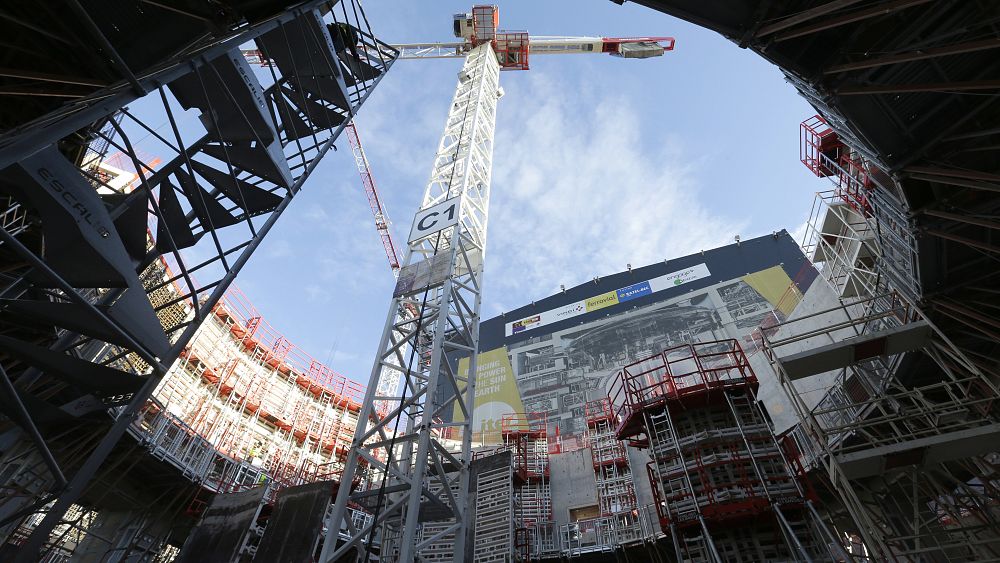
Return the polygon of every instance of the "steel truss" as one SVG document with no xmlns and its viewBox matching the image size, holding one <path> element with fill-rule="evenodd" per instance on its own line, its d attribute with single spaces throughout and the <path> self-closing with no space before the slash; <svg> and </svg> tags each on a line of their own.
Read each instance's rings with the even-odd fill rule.
<svg viewBox="0 0 1000 563">
<path fill-rule="evenodd" d="M 644 540 L 630 460 L 626 446 L 615 434 L 617 423 L 608 398 L 588 402 L 584 407 L 588 430 L 586 436 L 591 450 L 601 516 L 596 524 L 599 531 L 595 538 L 602 544 L 615 548 L 621 545 Z"/>
<path fill-rule="evenodd" d="M 864 156 L 842 142 L 822 117 L 817 116 L 802 123 L 801 148 L 802 160 L 817 176 L 830 178 L 835 189 L 817 193 L 802 244 L 804 252 L 816 262 L 833 287 L 849 297 L 882 293 L 891 288 L 905 293 L 911 300 L 917 299 L 921 292 L 917 245 L 903 201 L 897 194 L 891 178 Z"/>
<path fill-rule="evenodd" d="M 396 294 L 391 303 L 343 480 L 350 484 L 362 468 L 368 465 L 374 489 L 352 493 L 347 486 L 339 489 L 320 561 L 335 561 L 353 547 L 363 553 L 370 550 L 376 527 L 382 527 L 382 557 L 394 554 L 403 562 L 423 558 L 464 560 L 471 528 L 469 477 L 479 317 L 492 164 L 496 104 L 499 97 L 499 66 L 491 47 L 487 43 L 472 50 L 465 60 L 418 215 L 434 206 L 459 197 L 460 212 L 457 224 L 410 241 L 404 259 Z M 375 518 L 360 529 L 344 518 L 350 502 L 364 506 Z M 457 374 L 451 355 L 470 356 L 468 376 Z M 412 282 L 417 267 L 432 270 L 429 280 Z M 378 420 L 375 402 L 386 402 L 393 408 Z M 393 389 L 382 383 L 385 378 L 399 378 L 402 384 Z M 347 540 L 336 546 L 342 526 Z M 413 308 L 417 315 L 401 315 L 399 311 Z M 441 421 L 454 413 L 454 422 Z"/>
<path fill-rule="evenodd" d="M 915 560 L 925 556 L 945 560 L 994 560 L 1000 553 L 1000 528 L 996 506 L 996 434 L 1000 429 L 996 385 L 917 309 L 898 294 L 892 293 L 843 301 L 843 305 L 778 324 L 776 337 L 764 337 L 765 351 L 802 424 L 791 434 L 805 469 L 818 469 L 836 495 L 840 506 L 872 555 L 889 560 Z M 832 342 L 845 344 L 871 342 L 857 345 L 850 359 L 823 380 L 820 400 L 810 400 L 796 387 L 786 364 L 791 352 Z M 926 327 L 914 351 L 887 353 L 881 347 L 887 336 Z"/>
<path fill-rule="evenodd" d="M 144 407 L 158 383 L 326 153 L 393 62 L 394 49 L 376 40 L 356 2 L 313 1 L 199 43 L 148 69 L 124 69 L 128 77 L 0 137 L 0 195 L 6 196 L 0 251 L 10 261 L 0 287 L 5 326 L 16 327 L 0 343 L 5 358 L 0 377 L 5 386 L 4 411 L 30 435 L 50 474 L 34 483 L 35 502 L 0 503 L 0 515 L 10 522 L 58 498 L 23 546 L 17 561 L 33 561 L 68 508 L 84 495 L 118 441 Z M 39 434 L 36 418 L 65 425 L 82 425 L 85 415 L 104 411 L 117 415 L 110 429 L 94 430 L 102 436 L 92 449 L 71 459 L 59 459 L 59 445 Z M 135 177 L 129 188 L 111 184 L 93 168 L 65 155 L 88 155 L 88 146 L 120 153 Z M 245 60 L 238 46 L 253 40 L 274 64 L 255 73 Z M 200 126 L 182 121 L 184 109 L 201 111 Z M 43 331 L 24 327 L 23 319 L 46 326 Z M 126 106 L 148 94 L 135 113 Z"/>
<path fill-rule="evenodd" d="M 608 393 L 612 409 L 617 414 L 616 433 L 619 440 L 644 435 L 652 462 L 646 467 L 663 531 L 671 536 L 677 560 L 690 561 L 837 560 L 844 554 L 833 535 L 816 514 L 805 489 L 776 438 L 756 396 L 758 380 L 736 339 L 681 345 L 623 367 Z"/>
</svg>

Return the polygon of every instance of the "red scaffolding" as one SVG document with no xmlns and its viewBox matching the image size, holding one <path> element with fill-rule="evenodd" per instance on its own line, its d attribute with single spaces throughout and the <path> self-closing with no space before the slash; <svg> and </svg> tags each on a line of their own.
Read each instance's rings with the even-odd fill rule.
<svg viewBox="0 0 1000 563">
<path fill-rule="evenodd" d="M 613 546 L 642 540 L 642 532 L 633 475 L 627 449 L 622 441 L 615 435 L 616 418 L 608 398 L 587 402 L 585 408 L 585 416 L 588 429 L 587 438 L 591 452 L 597 490 L 598 503 L 605 533 L 603 539 Z"/>
<path fill-rule="evenodd" d="M 825 177 L 834 175 L 838 172 L 830 163 L 838 163 L 841 152 L 845 146 L 837 134 L 822 116 L 816 115 L 800 123 L 800 161 L 818 177 Z"/>
<path fill-rule="evenodd" d="M 505 448 L 511 451 L 514 457 L 515 488 L 520 501 L 521 511 L 521 521 L 514 527 L 525 529 L 520 543 L 526 550 L 526 557 L 537 556 L 554 550 L 554 539 L 548 457 L 549 451 L 546 413 L 508 413 L 501 417 L 501 434 Z"/>
<path fill-rule="evenodd" d="M 801 519 L 806 498 L 798 479 L 798 472 L 789 464 L 756 397 L 758 382 L 737 339 L 679 345 L 620 369 L 608 396 L 616 438 L 636 440 L 649 448 L 652 462 L 646 467 L 662 530 L 676 538 L 678 557 L 691 558 L 704 547 L 724 558 L 748 556 L 740 553 L 746 538 L 730 537 L 734 521 L 744 521 L 753 531 L 754 557 L 762 558 L 814 548 L 813 538 L 783 512 L 792 509 Z M 598 424 L 610 417 L 597 404 L 587 418 Z M 760 518 L 767 513 L 774 518 Z"/>
<path fill-rule="evenodd" d="M 749 387 L 756 393 L 758 381 L 738 341 L 730 339 L 681 345 L 666 349 L 662 353 L 631 363 L 620 370 L 609 392 L 610 405 L 617 421 L 616 433 L 620 439 L 638 439 L 643 427 L 643 414 L 646 410 L 661 407 L 668 401 L 687 402 L 717 401 L 722 397 L 721 392 L 729 388 Z"/>
<path fill-rule="evenodd" d="M 836 185 L 836 194 L 856 211 L 866 217 L 871 215 L 872 209 L 869 199 L 869 192 L 875 186 L 871 175 L 882 173 L 862 156 L 848 147 L 822 116 L 816 115 L 803 121 L 800 126 L 800 160 L 818 177 L 830 177 Z"/>
</svg>

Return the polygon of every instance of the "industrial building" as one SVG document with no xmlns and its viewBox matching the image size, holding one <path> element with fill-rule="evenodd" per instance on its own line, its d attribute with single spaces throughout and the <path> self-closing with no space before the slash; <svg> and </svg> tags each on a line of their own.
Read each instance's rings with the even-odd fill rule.
<svg viewBox="0 0 1000 563">
<path fill-rule="evenodd" d="M 749 1 L 635 0 L 642 5 L 711 30 L 774 64 L 815 109 L 798 130 L 802 171 L 830 182 L 817 196 L 800 241 L 784 230 L 609 273 L 489 318 L 482 314 L 494 133 L 505 71 L 527 71 L 534 56 L 577 53 L 645 60 L 671 56 L 674 37 L 542 37 L 501 28 L 498 7 L 481 4 L 451 18 L 453 37 L 443 43 L 391 44 L 356 0 L 173 2 L 70 2 L 64 7 L 15 3 L 1 7 L 0 98 L 0 559 L 7 561 L 452 561 L 524 563 L 532 561 L 778 561 L 927 562 L 1000 560 L 1000 298 L 997 194 L 1000 190 L 1000 5 L 984 0 L 845 0 Z M 282 335 L 233 283 L 261 243 L 344 131 L 358 171 L 393 275 L 398 276 L 369 380 L 343 375 Z M 421 202 L 405 242 L 394 239 L 353 119 L 399 59 L 457 58 L 455 94 Z"/>
</svg>

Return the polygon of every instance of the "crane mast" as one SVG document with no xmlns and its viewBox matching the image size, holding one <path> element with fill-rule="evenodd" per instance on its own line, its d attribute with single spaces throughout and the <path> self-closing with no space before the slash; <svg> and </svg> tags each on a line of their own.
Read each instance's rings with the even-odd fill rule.
<svg viewBox="0 0 1000 563">
<path fill-rule="evenodd" d="M 453 28 L 461 43 L 411 45 L 410 58 L 433 58 L 435 53 L 465 58 L 421 203 L 411 227 L 350 452 L 342 474 L 320 559 L 321 563 L 332 563 L 354 549 L 365 561 L 376 537 L 380 538 L 379 561 L 451 560 L 457 563 L 466 561 L 468 542 L 473 541 L 475 495 L 470 486 L 479 325 L 487 231 L 497 102 L 503 93 L 499 83 L 500 70 L 527 70 L 530 51 L 551 53 L 607 52 L 628 58 L 655 56 L 673 48 L 673 38 L 551 38 L 536 43 L 526 32 L 497 32 L 497 6 L 475 6 L 470 14 L 455 15 Z M 469 357 L 468 373 L 457 373 L 455 358 Z"/>
<path fill-rule="evenodd" d="M 469 507 L 469 469 L 471 461 L 471 427 L 478 328 L 492 163 L 496 105 L 499 97 L 499 64 L 488 42 L 470 51 L 460 72 L 457 88 L 417 217 L 440 219 L 437 223 L 415 221 L 384 330 L 351 451 L 343 473 L 321 560 L 334 561 L 353 547 L 363 551 L 374 527 L 383 526 L 381 555 L 388 560 L 411 561 L 430 544 L 451 536 L 457 553 L 464 553 Z M 348 503 L 368 508 L 374 518 L 359 528 L 347 517 Z M 455 373 L 447 355 L 460 352 L 471 356 L 468 378 Z M 390 395 L 376 396 L 382 378 L 395 374 L 402 383 Z M 372 490 L 351 492 L 349 485 L 359 476 L 359 469 L 368 471 Z M 383 417 L 374 417 L 376 400 L 396 405 Z M 348 541 L 337 547 L 337 541 L 342 522 L 347 528 Z M 442 414 L 462 413 L 461 422 L 443 422 Z M 409 302 L 418 312 L 412 317 L 397 314 Z M 427 272 L 422 281 L 410 276 L 423 267 Z M 436 514 L 428 521 L 423 504 L 434 508 Z M 451 214 L 429 215 L 442 207 L 451 207 Z M 449 437 L 460 439 L 460 452 L 455 448 Z M 458 469 L 449 474 L 444 467 Z M 436 226 L 452 223 L 441 230 Z"/>
<path fill-rule="evenodd" d="M 353 120 L 346 125 L 345 129 L 370 207 L 375 221 L 375 225 L 383 244 L 385 253 L 394 276 L 398 277 L 400 266 L 396 250 L 389 231 L 389 221 L 376 187 L 369 163 L 363 149 L 355 124 Z"/>
</svg>

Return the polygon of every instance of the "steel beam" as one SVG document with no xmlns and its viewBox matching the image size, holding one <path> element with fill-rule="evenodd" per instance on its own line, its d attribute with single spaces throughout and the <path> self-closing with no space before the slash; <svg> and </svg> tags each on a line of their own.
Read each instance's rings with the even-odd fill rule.
<svg viewBox="0 0 1000 563">
<path fill-rule="evenodd" d="M 940 211 L 934 210 L 923 210 L 921 214 L 963 223 L 985 227 L 994 230 L 1000 230 L 1000 223 L 968 215 L 964 215 Z"/>
<path fill-rule="evenodd" d="M 11 382 L 5 370 L 0 365 L 0 394 L 9 396 L 8 402 L 14 409 L 14 413 L 37 448 L 45 464 L 49 469 L 56 481 L 56 491 L 67 485 L 67 481 L 44 439 L 21 400 L 15 388 Z"/>
<path fill-rule="evenodd" d="M 137 93 L 143 96 L 148 90 L 138 80 L 133 72 L 125 61 L 96 24 L 78 0 L 69 0 L 68 4 L 76 14 L 79 20 L 91 35 L 99 44 L 104 51 L 106 56 L 110 57 L 114 65 Z"/>
<path fill-rule="evenodd" d="M 948 233 L 934 229 L 924 229 L 923 232 L 937 237 L 959 243 L 974 248 L 997 254 L 1000 254 L 1000 247 L 984 242 Z"/>
<path fill-rule="evenodd" d="M 995 449 L 995 445 L 1000 438 L 1000 424 L 993 424 L 988 426 L 951 432 L 928 437 L 924 437 L 886 446 L 876 447 L 837 456 L 838 463 L 846 478 L 852 480 L 876 476 L 890 470 L 894 460 L 900 460 L 908 466 L 925 467 L 949 461 L 986 454 Z M 901 468 L 905 466 L 895 466 Z"/>
<path fill-rule="evenodd" d="M 919 173 L 973 180 L 979 180 L 989 182 L 1000 182 L 1000 175 L 996 174 L 972 170 L 945 168 L 925 166 L 908 166 L 901 171 L 908 172 Z"/>
<path fill-rule="evenodd" d="M 973 81 L 903 84 L 879 84 L 846 86 L 835 88 L 835 93 L 841 95 L 864 95 L 933 92 L 943 92 L 972 91 L 1000 89 L 1000 80 L 978 80 Z"/>
<path fill-rule="evenodd" d="M 35 561 L 40 549 L 69 506 L 78 500 L 104 465 L 107 457 L 143 408 L 169 365 L 181 352 L 199 327 L 198 321 L 176 326 L 175 337 L 158 357 L 145 348 L 92 303 L 78 293 L 71 284 L 62 281 L 41 257 L 34 255 L 5 231 L 0 231 L 4 244 L 22 252 L 36 270 L 48 274 L 69 297 L 114 333 L 122 332 L 125 352 L 137 352 L 155 370 L 120 413 L 95 448 L 86 447 L 86 458 L 40 523 L 22 546 L 15 562 Z M 260 225 L 243 241 L 216 248 L 220 255 L 189 268 L 178 254 L 174 254 L 180 273 L 174 273 L 177 279 L 204 266 L 228 260 L 219 278 L 205 281 L 197 290 L 192 283 L 188 293 L 178 295 L 175 302 L 196 296 L 199 306 L 207 310 L 216 304 L 317 166 L 332 147 L 343 125 L 315 125 L 314 144 L 294 152 L 295 145 L 286 140 L 287 153 L 279 146 L 279 158 L 293 159 L 297 175 Z M 5 135 L 1 160 L 6 164 L 15 163 L 39 150 L 56 142 L 78 128 L 113 114 L 124 104 L 136 98 L 136 92 L 120 82 L 78 106 L 65 111 L 57 111 Z M 139 79 L 145 86 L 158 87 L 209 63 L 234 47 L 305 15 L 320 18 L 318 10 L 325 2 L 314 0 L 304 6 L 283 13 L 190 57 L 186 64 L 167 65 L 162 73 L 148 75 Z M 388 58 L 376 77 L 363 80 L 341 93 L 353 103 L 343 112 L 352 116 L 384 76 L 394 59 Z M 149 205 L 156 206 L 151 194 L 151 178 L 146 178 L 124 131 L 118 130 L 142 179 L 137 198 L 150 198 Z M 202 148 L 198 142 L 194 148 L 177 145 L 181 161 Z M 361 41 L 379 43 L 370 34 L 361 31 Z M 274 114 L 270 112 L 271 125 L 278 129 Z M 51 347 L 54 353 L 63 353 L 64 347 Z M 386 53 L 395 53 L 390 46 L 382 44 Z M 206 230 L 213 230 L 210 222 L 201 226 Z M 159 256 L 154 248 L 148 256 Z M 109 291 L 106 296 L 116 296 L 115 291 Z M 254 87 L 250 82 L 239 86 Z M 74 339 L 68 332 L 63 338 Z M 145 207 L 147 202 L 134 202 Z"/>
<path fill-rule="evenodd" d="M 834 0 L 819 6 L 805 10 L 794 15 L 783 18 L 774 23 L 761 27 L 754 36 L 758 38 L 778 32 L 798 24 L 829 13 L 836 10 L 850 6 L 857 3 L 862 0 Z"/>
<path fill-rule="evenodd" d="M 991 49 L 1000 48 L 1000 38 L 991 38 L 986 40 L 961 43 L 947 46 L 916 50 L 897 54 L 878 57 L 862 61 L 841 64 L 832 66 L 824 70 L 822 74 L 833 74 L 857 70 L 928 59 L 944 56 L 974 52 Z"/>
<path fill-rule="evenodd" d="M 774 42 L 780 42 L 860 21 L 877 16 L 884 15 L 933 1 L 934 0 L 899 0 L 868 9 L 861 10 L 827 20 L 808 26 L 781 34 L 774 38 Z"/>
<path fill-rule="evenodd" d="M 7 68 L 0 68 L 0 77 L 18 78 L 25 79 L 59 83 L 97 87 L 103 87 L 108 86 L 106 82 L 101 81 L 90 78 L 43 73 L 21 69 Z"/>
<path fill-rule="evenodd" d="M 990 184 L 983 182 L 971 180 L 965 180 L 956 178 L 918 173 L 910 173 L 909 178 L 917 180 L 942 183 L 962 187 L 992 192 L 1000 192 L 1000 185 Z"/>
</svg>

